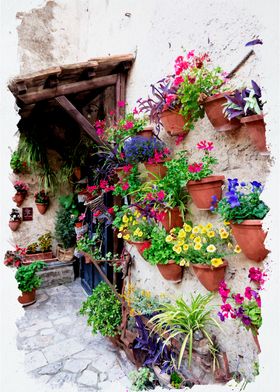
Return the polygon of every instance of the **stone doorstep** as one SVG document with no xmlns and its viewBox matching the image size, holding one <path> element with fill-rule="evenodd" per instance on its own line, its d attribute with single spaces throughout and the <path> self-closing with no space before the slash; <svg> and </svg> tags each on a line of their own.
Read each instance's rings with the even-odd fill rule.
<svg viewBox="0 0 280 392">
<path fill-rule="evenodd" d="M 74 275 L 73 262 L 61 262 L 56 259 L 56 260 L 46 266 L 43 270 L 38 272 L 38 276 L 40 276 L 43 280 L 41 287 L 42 288 L 57 286 L 73 282 L 74 280 Z"/>
</svg>

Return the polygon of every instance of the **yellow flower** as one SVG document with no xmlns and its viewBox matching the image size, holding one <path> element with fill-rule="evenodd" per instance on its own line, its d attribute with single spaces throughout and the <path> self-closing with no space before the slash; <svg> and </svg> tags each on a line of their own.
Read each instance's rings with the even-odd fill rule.
<svg viewBox="0 0 280 392">
<path fill-rule="evenodd" d="M 140 230 L 139 229 L 138 236 L 141 237 L 143 236 L 143 232 Z"/>
<path fill-rule="evenodd" d="M 230 225 L 230 222 L 226 221 L 222 222 L 225 223 L 223 224 L 227 226 Z"/>
<path fill-rule="evenodd" d="M 169 234 L 166 238 L 166 242 L 170 243 L 171 242 L 173 241 L 173 237 L 170 235 Z"/>
<path fill-rule="evenodd" d="M 135 225 L 137 225 L 137 221 L 135 219 L 132 223 L 133 227 Z"/>
<path fill-rule="evenodd" d="M 142 216 L 142 220 L 145 221 L 148 219 L 144 216 L 143 218 Z"/>
<path fill-rule="evenodd" d="M 186 251 L 189 249 L 189 245 L 188 244 L 184 244 L 183 246 L 183 250 Z"/>
<path fill-rule="evenodd" d="M 184 243 L 184 241 L 182 240 L 178 240 L 177 243 L 178 246 L 182 246 Z"/>
<path fill-rule="evenodd" d="M 210 238 L 215 237 L 215 233 L 212 229 L 212 231 L 208 231 L 207 234 L 208 237 Z"/>
<path fill-rule="evenodd" d="M 183 259 L 182 258 L 179 264 L 181 266 L 185 266 L 186 261 Z"/>
<path fill-rule="evenodd" d="M 133 233 L 133 235 L 137 236 L 139 231 L 139 228 L 137 228 Z"/>
<path fill-rule="evenodd" d="M 225 228 L 220 228 L 219 231 L 220 236 L 222 233 L 226 232 Z"/>
<path fill-rule="evenodd" d="M 138 214 L 138 211 L 136 211 L 132 214 L 135 216 L 139 215 Z"/>
<path fill-rule="evenodd" d="M 133 221 L 133 217 L 129 217 L 129 221 L 132 222 Z"/>
<path fill-rule="evenodd" d="M 201 224 L 199 224 L 198 227 L 201 231 L 202 230 L 204 226 Z"/>
<path fill-rule="evenodd" d="M 122 238 L 122 233 L 118 233 L 117 237 L 120 238 Z"/>
<path fill-rule="evenodd" d="M 194 247 L 195 250 L 200 250 L 202 246 L 201 243 L 196 243 Z"/>
<path fill-rule="evenodd" d="M 180 239 L 182 239 L 186 238 L 186 232 L 182 229 L 181 228 L 178 234 L 178 238 Z"/>
<path fill-rule="evenodd" d="M 174 249 L 172 250 L 178 254 L 179 254 L 183 251 L 182 250 L 181 246 L 175 245 L 174 245 L 172 249 Z"/>
<path fill-rule="evenodd" d="M 127 234 L 123 236 L 124 240 L 129 240 L 130 239 L 130 235 L 128 234 Z"/>
<path fill-rule="evenodd" d="M 187 232 L 191 232 L 192 231 L 192 227 L 189 225 L 185 223 L 183 226 L 183 229 Z"/>
<path fill-rule="evenodd" d="M 196 238 L 195 237 L 195 234 L 192 233 L 189 238 L 192 239 Z"/>
<path fill-rule="evenodd" d="M 227 239 L 229 235 L 229 233 L 225 231 L 224 232 L 220 234 L 221 239 Z"/>
<path fill-rule="evenodd" d="M 201 230 L 202 235 L 203 234 L 206 234 L 207 232 L 207 230 L 204 226 Z"/>
<path fill-rule="evenodd" d="M 119 231 L 123 231 L 124 230 L 124 226 L 122 224 L 119 229 Z"/>
<path fill-rule="evenodd" d="M 210 223 L 209 223 L 204 227 L 207 227 L 205 228 L 209 230 L 212 229 L 213 225 Z"/>
<path fill-rule="evenodd" d="M 234 249 L 235 254 L 236 253 L 240 253 L 241 251 L 241 249 L 239 245 L 236 245 Z"/>
<path fill-rule="evenodd" d="M 229 249 L 232 249 L 233 247 L 232 243 L 230 242 L 228 242 L 227 245 Z"/>
<path fill-rule="evenodd" d="M 201 243 L 201 237 L 199 236 L 195 238 L 194 237 L 194 242 L 197 243 Z"/>
<path fill-rule="evenodd" d="M 200 228 L 198 226 L 194 226 L 196 227 L 193 227 L 192 232 L 194 234 L 196 234 L 200 232 Z"/>
<path fill-rule="evenodd" d="M 130 220 L 128 218 L 127 215 L 124 215 L 122 219 L 123 222 L 126 223 Z"/>
<path fill-rule="evenodd" d="M 223 265 L 223 260 L 220 258 L 215 258 L 211 259 L 211 265 L 215 267 L 217 267 L 221 265 L 222 263 Z"/>
<path fill-rule="evenodd" d="M 212 253 L 216 251 L 216 247 L 212 244 L 211 244 L 206 248 L 207 252 Z"/>
<path fill-rule="evenodd" d="M 171 235 L 172 234 L 177 230 L 174 228 L 172 228 L 170 231 Z"/>
</svg>

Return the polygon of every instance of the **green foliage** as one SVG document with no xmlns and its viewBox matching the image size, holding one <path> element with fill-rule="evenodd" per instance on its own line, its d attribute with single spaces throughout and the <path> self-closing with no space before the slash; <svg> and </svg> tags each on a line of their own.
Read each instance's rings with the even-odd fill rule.
<svg viewBox="0 0 280 392">
<path fill-rule="evenodd" d="M 128 175 L 122 180 L 118 182 L 115 186 L 115 191 L 114 189 L 113 195 L 125 197 L 126 196 L 136 194 L 141 185 L 141 182 L 139 178 L 140 174 L 137 166 L 133 166 Z M 124 182 L 125 183 L 129 184 L 127 189 L 123 189 Z"/>
<path fill-rule="evenodd" d="M 51 251 L 52 245 L 52 234 L 49 232 L 48 232 L 38 237 L 38 243 L 39 247 L 42 252 L 47 252 Z"/>
<path fill-rule="evenodd" d="M 80 314 L 85 315 L 89 318 L 87 322 L 92 328 L 92 333 L 95 334 L 99 332 L 104 336 L 109 336 L 114 337 L 118 332 L 118 328 L 120 325 L 122 319 L 121 310 L 121 303 L 111 289 L 105 282 L 100 282 L 93 291 L 92 295 L 89 296 L 86 301 L 83 302 L 80 310 Z"/>
<path fill-rule="evenodd" d="M 22 160 L 18 152 L 19 151 L 14 151 L 12 154 L 10 162 L 10 166 L 12 170 L 16 173 L 25 173 L 28 167 L 26 162 Z"/>
<path fill-rule="evenodd" d="M 180 367 L 185 349 L 188 343 L 188 349 L 189 353 L 188 360 L 188 365 L 191 366 L 194 334 L 196 331 L 200 331 L 208 340 L 210 349 L 213 345 L 213 342 L 209 334 L 209 328 L 215 326 L 221 328 L 217 322 L 211 315 L 212 307 L 208 306 L 214 295 L 212 294 L 203 295 L 199 294 L 195 297 L 191 296 L 191 304 L 188 306 L 182 297 L 176 300 L 175 304 L 163 304 L 158 310 L 160 313 L 151 318 L 150 321 L 154 325 L 152 330 L 156 332 L 164 339 L 166 345 L 173 338 L 178 338 L 183 335 L 183 340 L 178 361 L 178 369 Z"/>
<path fill-rule="evenodd" d="M 59 197 L 59 202 L 60 206 L 69 212 L 70 214 L 76 216 L 74 217 L 78 217 L 79 213 L 77 205 L 77 201 L 76 196 L 77 195 L 71 194 L 67 195 L 64 195 Z"/>
<path fill-rule="evenodd" d="M 132 371 L 129 375 L 129 377 L 132 383 L 132 390 L 135 391 L 143 391 L 149 389 L 154 389 L 153 386 L 153 382 L 155 381 L 155 377 L 154 375 L 148 368 L 144 367 L 145 368 L 139 368 L 138 370 Z"/>
<path fill-rule="evenodd" d="M 56 214 L 55 229 L 55 237 L 58 242 L 58 243 L 62 245 L 65 250 L 74 246 L 76 242 L 76 235 L 74 226 L 75 222 L 75 217 L 73 217 L 69 211 L 62 206 L 60 206 Z"/>
<path fill-rule="evenodd" d="M 143 256 L 151 265 L 163 264 L 167 264 L 169 260 L 174 260 L 178 265 L 182 257 L 173 251 L 173 245 L 166 242 L 166 238 L 167 234 L 165 229 L 160 229 L 159 227 L 155 227 L 152 232 L 151 237 L 151 245 L 148 249 L 144 249 Z"/>
<path fill-rule="evenodd" d="M 30 244 L 27 247 L 27 254 L 33 254 L 37 252 L 39 246 L 37 242 L 34 242 Z"/>
<path fill-rule="evenodd" d="M 172 386 L 176 389 L 180 389 L 180 387 L 182 383 L 183 380 L 178 373 L 174 372 L 171 375 L 171 377 L 170 381 Z"/>
<path fill-rule="evenodd" d="M 255 333 L 256 334 L 258 330 L 261 326 L 262 324 L 262 320 L 261 309 L 258 305 L 256 301 L 250 301 L 246 303 L 241 304 L 244 310 L 244 313 L 250 318 L 251 322 L 251 324 L 247 326 L 243 324 L 246 328 L 248 330 L 252 330 L 253 334 Z"/>
<path fill-rule="evenodd" d="M 23 266 L 19 267 L 16 273 L 15 277 L 18 283 L 18 288 L 23 292 L 29 292 L 33 290 L 34 289 L 36 289 L 41 285 L 42 279 L 36 275 L 36 272 L 42 270 L 43 268 L 46 264 L 42 261 L 38 261 L 26 266 Z"/>
<path fill-rule="evenodd" d="M 218 160 L 214 157 L 213 157 L 206 151 L 205 150 L 205 154 L 202 159 L 203 166 L 201 170 L 199 172 L 195 172 L 193 173 L 188 170 L 188 178 L 189 180 L 198 181 L 209 176 L 213 174 L 213 171 L 212 166 L 216 165 L 218 162 Z"/>
</svg>

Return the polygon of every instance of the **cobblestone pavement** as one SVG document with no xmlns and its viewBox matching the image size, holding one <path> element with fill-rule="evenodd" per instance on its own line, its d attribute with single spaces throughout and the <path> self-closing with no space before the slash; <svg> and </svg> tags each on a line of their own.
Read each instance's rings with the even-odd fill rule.
<svg viewBox="0 0 280 392">
<path fill-rule="evenodd" d="M 82 302 L 86 297 L 78 280 L 77 279 L 74 283 L 43 289 L 37 291 L 37 302 L 25 309 L 24 316 L 17 320 L 18 335 L 17 340 L 17 346 L 19 350 L 24 350 L 26 371 L 34 377 L 34 383 L 41 381 L 52 389 L 64 387 L 68 391 L 92 391 L 99 390 L 109 392 L 121 391 L 128 392 L 131 386 L 127 376 L 134 366 L 128 362 L 124 353 L 116 348 L 105 338 L 100 335 L 93 336 L 85 318 L 78 313 Z"/>
</svg>

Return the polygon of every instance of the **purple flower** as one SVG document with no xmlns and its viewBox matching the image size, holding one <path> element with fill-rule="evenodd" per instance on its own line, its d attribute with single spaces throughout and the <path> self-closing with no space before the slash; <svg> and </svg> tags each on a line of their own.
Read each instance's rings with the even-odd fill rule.
<svg viewBox="0 0 280 392">
<path fill-rule="evenodd" d="M 240 201 L 239 203 L 238 195 L 234 192 L 236 191 L 232 190 L 231 191 L 226 193 L 226 197 L 227 201 L 230 205 L 231 209 L 232 208 L 240 206 Z"/>
<path fill-rule="evenodd" d="M 251 324 L 251 320 L 249 316 L 245 315 L 244 314 L 241 320 L 242 321 L 244 325 L 249 326 Z"/>
<path fill-rule="evenodd" d="M 243 187 L 247 185 L 246 184 L 245 182 L 241 182 L 240 185 L 241 186 Z"/>
<path fill-rule="evenodd" d="M 242 318 L 241 317 L 243 316 L 244 312 L 244 310 L 242 306 L 240 306 L 236 311 L 235 309 L 235 313 L 236 317 Z"/>
<path fill-rule="evenodd" d="M 224 315 L 220 312 L 217 313 L 217 314 L 222 322 L 226 321 L 225 320 L 225 319 Z"/>
<path fill-rule="evenodd" d="M 235 190 L 238 185 L 239 185 L 238 180 L 239 179 L 236 178 L 232 179 L 228 179 L 228 189 L 229 191 L 234 190 Z"/>
<path fill-rule="evenodd" d="M 251 41 L 250 41 L 245 44 L 245 46 L 253 46 L 258 44 L 261 45 L 263 44 L 263 41 L 260 39 L 255 39 Z"/>
</svg>

